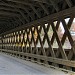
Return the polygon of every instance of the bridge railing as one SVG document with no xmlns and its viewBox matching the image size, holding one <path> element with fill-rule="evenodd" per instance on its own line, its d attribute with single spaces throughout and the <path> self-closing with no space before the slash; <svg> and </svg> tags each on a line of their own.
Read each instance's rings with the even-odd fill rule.
<svg viewBox="0 0 75 75">
<path fill-rule="evenodd" d="M 29 60 L 40 63 L 46 65 L 51 65 L 56 67 L 63 68 L 68 70 L 75 71 L 75 45 L 74 41 L 70 32 L 71 26 L 73 22 L 75 16 L 74 12 L 75 14 L 75 7 L 73 7 L 73 8 L 65 10 L 61 12 L 56 13 L 52 15 L 50 15 L 42 19 L 37 20 L 31 23 L 24 25 L 21 27 L 19 27 L 7 32 L 0 35 L 1 36 L 0 39 L 0 51 L 6 53 L 10 54 L 14 56 L 20 57 L 24 59 Z M 62 27 L 63 25 L 64 30 L 63 34 L 61 36 L 59 35 L 61 30 L 60 31 L 60 26 L 62 22 Z M 68 45 L 65 44 L 66 40 L 66 39 L 69 41 L 70 45 L 66 46 Z M 71 47 L 69 49 L 65 49 L 69 46 Z M 68 22 L 65 20 L 69 18 Z M 65 45 L 65 47 L 63 46 Z"/>
</svg>

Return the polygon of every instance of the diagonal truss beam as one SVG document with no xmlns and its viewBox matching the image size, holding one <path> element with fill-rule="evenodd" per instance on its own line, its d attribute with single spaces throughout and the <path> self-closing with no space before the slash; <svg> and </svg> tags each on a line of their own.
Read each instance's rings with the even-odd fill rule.
<svg viewBox="0 0 75 75">
<path fill-rule="evenodd" d="M 6 12 L 1 10 L 0 13 L 0 15 L 4 15 L 2 16 L 6 15 L 4 16 L 16 17 L 23 23 L 24 26 L 24 23 L 21 19 L 20 17 L 22 17 L 18 14 L 7 11 Z"/>
<path fill-rule="evenodd" d="M 39 18 L 41 17 L 37 10 L 36 11 L 35 7 L 32 6 L 32 3 L 30 6 Z"/>
<path fill-rule="evenodd" d="M 13 2 L 20 3 L 24 5 L 26 5 L 32 8 L 32 9 L 40 19 L 40 15 L 35 8 L 31 3 L 27 3 L 25 2 L 12 0 L 7 0 Z"/>
<path fill-rule="evenodd" d="M 73 5 L 71 0 L 65 0 L 69 7 L 72 7 Z"/>
<path fill-rule="evenodd" d="M 19 10 L 19 8 L 24 10 L 24 11 L 28 13 L 28 14 L 31 18 L 33 21 L 33 18 L 29 11 L 26 9 L 26 7 L 19 5 L 18 6 L 16 5 L 4 3 L 0 3 L 0 6 L 6 6 L 10 7 L 15 8 L 16 12 L 18 9 L 20 13 L 21 12 L 22 16 L 23 14 L 27 22 L 29 22 L 23 13 Z M 17 9 L 17 10 L 16 11 L 16 9 Z"/>
<path fill-rule="evenodd" d="M 53 6 L 56 11 L 58 12 L 60 10 L 58 6 L 53 0 L 49 0 Z"/>
<path fill-rule="evenodd" d="M 46 13 L 48 16 L 49 14 L 49 12 L 45 6 L 41 3 L 39 3 L 40 5 Z"/>
<path fill-rule="evenodd" d="M 14 11 L 19 12 L 24 19 L 28 22 L 29 22 L 29 21 L 24 13 L 20 11 L 20 9 L 13 7 L 12 5 L 10 6 L 14 8 L 14 10 L 13 10 L 9 8 L 9 9 L 10 10 Z M 9 4 L 7 3 L 2 3 L 6 6 L 9 6 Z M 4 9 L 8 9 L 8 8 L 4 8 Z M 1 8 L 1 7 L 0 6 L 0 8 Z M 3 7 L 2 6 L 2 8 L 3 8 Z"/>
</svg>

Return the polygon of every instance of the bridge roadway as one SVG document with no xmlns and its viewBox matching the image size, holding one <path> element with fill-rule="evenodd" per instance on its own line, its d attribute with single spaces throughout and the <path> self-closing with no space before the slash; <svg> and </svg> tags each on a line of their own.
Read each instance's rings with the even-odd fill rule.
<svg viewBox="0 0 75 75">
<path fill-rule="evenodd" d="M 29 61 L 24 60 L 10 56 L 2 53 L 0 53 L 0 75 L 69 75 L 71 74 L 67 73 L 57 70 L 50 68 L 48 68 L 44 66 L 34 63 L 33 63 Z"/>
</svg>

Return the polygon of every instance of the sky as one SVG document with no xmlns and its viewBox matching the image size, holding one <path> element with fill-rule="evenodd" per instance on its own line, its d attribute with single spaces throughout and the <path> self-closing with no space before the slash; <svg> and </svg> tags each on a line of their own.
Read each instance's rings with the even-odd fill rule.
<svg viewBox="0 0 75 75">
<path fill-rule="evenodd" d="M 60 22 L 61 32 L 62 33 L 66 32 L 65 31 L 63 27 L 62 22 Z M 71 18 L 66 18 L 68 19 L 65 19 L 66 24 L 68 24 L 68 23 L 70 19 Z M 73 23 L 75 23 L 75 19 L 74 17 Z"/>
</svg>

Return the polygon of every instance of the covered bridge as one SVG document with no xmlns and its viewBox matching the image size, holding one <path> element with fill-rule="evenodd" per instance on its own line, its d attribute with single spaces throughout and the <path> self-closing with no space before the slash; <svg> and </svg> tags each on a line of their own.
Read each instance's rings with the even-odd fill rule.
<svg viewBox="0 0 75 75">
<path fill-rule="evenodd" d="M 75 24 L 75 0 L 0 0 L 0 52 L 3 53 L 8 54 L 13 56 L 18 57 L 25 60 L 32 61 L 37 63 L 42 64 L 49 67 L 49 66 L 53 66 L 56 67 L 70 71 L 75 72 L 75 44 L 74 39 L 75 31 L 72 30 L 74 30 L 73 28 L 75 27 L 70 27 Z M 62 31 L 63 31 L 64 28 L 64 31 L 62 35 L 61 32 Z M 61 23 L 62 25 L 63 28 L 61 28 Z"/>
</svg>

